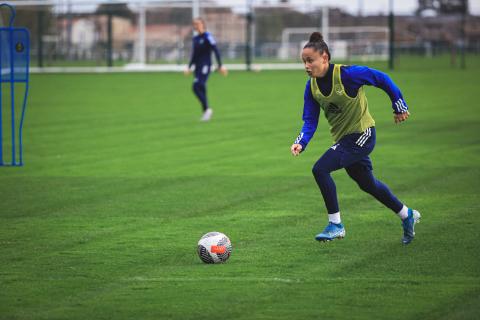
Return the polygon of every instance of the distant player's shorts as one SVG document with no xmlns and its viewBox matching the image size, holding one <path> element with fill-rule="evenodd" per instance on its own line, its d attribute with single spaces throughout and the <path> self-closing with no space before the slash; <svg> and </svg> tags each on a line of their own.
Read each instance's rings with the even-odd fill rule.
<svg viewBox="0 0 480 320">
<path fill-rule="evenodd" d="M 322 157 L 318 160 L 316 165 L 330 172 L 340 169 L 354 166 L 357 170 L 373 170 L 372 163 L 368 155 L 373 151 L 376 140 L 376 136 L 375 127 L 371 127 L 360 133 L 349 134 L 343 137 L 325 152 Z"/>
<path fill-rule="evenodd" d="M 204 84 L 207 82 L 209 74 L 210 74 L 211 66 L 209 65 L 197 65 L 199 66 L 195 66 L 195 77 L 194 82 L 198 82 L 202 84 Z"/>
</svg>

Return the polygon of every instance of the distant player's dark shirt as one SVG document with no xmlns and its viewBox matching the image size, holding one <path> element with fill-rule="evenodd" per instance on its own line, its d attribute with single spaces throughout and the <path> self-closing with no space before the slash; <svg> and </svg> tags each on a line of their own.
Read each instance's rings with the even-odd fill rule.
<svg viewBox="0 0 480 320">
<path fill-rule="evenodd" d="M 213 50 L 219 66 L 221 68 L 222 64 L 220 56 L 214 37 L 208 32 L 205 32 L 202 34 L 196 35 L 193 39 L 193 48 L 191 58 L 189 64 L 189 68 L 193 65 L 195 65 L 197 69 L 200 66 L 204 66 L 206 65 L 211 66 L 212 63 L 211 58 L 211 54 Z"/>
</svg>

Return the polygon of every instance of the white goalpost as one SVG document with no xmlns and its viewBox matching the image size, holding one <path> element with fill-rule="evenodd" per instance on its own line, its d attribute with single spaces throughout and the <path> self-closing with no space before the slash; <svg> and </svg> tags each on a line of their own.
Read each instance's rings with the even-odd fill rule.
<svg viewBox="0 0 480 320">
<path fill-rule="evenodd" d="M 299 53 L 301 49 L 305 44 L 312 32 L 317 31 L 322 32 L 331 52 L 332 56 L 336 59 L 345 60 L 357 60 L 361 61 L 382 60 L 388 60 L 389 44 L 389 31 L 388 27 L 374 26 L 336 27 L 331 27 L 323 25 L 323 31 L 316 28 L 286 28 L 282 31 L 281 46 L 279 52 L 279 58 L 285 60 L 298 58 Z"/>
</svg>

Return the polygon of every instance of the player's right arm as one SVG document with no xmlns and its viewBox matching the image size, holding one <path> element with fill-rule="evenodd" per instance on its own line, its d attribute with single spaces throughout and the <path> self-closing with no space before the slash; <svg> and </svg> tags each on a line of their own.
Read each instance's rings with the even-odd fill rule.
<svg viewBox="0 0 480 320">
<path fill-rule="evenodd" d="M 291 151 L 294 156 L 297 156 L 301 152 L 305 150 L 309 142 L 317 129 L 320 111 L 320 105 L 315 101 L 311 92 L 310 83 L 311 80 L 308 80 L 306 86 L 304 93 L 304 107 L 303 114 L 302 118 L 304 122 L 301 132 L 295 140 L 291 147 Z"/>
<path fill-rule="evenodd" d="M 187 67 L 185 68 L 184 73 L 186 75 L 188 75 L 192 73 L 192 69 L 191 69 L 194 63 L 195 57 L 195 39 L 196 38 L 192 39 L 192 50 L 189 63 Z"/>
</svg>

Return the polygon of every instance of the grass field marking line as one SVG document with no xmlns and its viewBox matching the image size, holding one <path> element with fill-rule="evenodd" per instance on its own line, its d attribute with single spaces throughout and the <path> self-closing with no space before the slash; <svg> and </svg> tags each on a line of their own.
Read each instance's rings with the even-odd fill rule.
<svg viewBox="0 0 480 320">
<path fill-rule="evenodd" d="M 323 282 L 349 282 L 353 281 L 360 282 L 376 282 L 381 281 L 393 283 L 403 283 L 407 282 L 424 283 L 435 283 L 439 280 L 432 278 L 421 278 L 409 281 L 405 281 L 405 279 L 397 278 L 388 279 L 367 277 L 369 278 L 346 278 L 342 277 L 314 278 L 291 278 L 293 279 L 273 277 L 272 278 L 264 277 L 186 277 L 150 277 L 134 276 L 136 277 L 122 278 L 121 281 L 132 282 L 194 282 L 215 281 L 220 280 L 228 282 L 268 282 L 291 283 Z M 448 281 L 444 281 L 444 283 L 463 285 L 468 285 L 475 288 L 479 285 L 471 283 L 477 279 L 451 279 Z"/>
<path fill-rule="evenodd" d="M 180 277 L 152 277 L 150 278 L 138 276 L 137 277 L 127 278 L 121 279 L 124 281 L 154 282 L 194 282 L 215 281 L 220 280 L 224 281 L 239 282 L 270 282 L 293 283 L 299 283 L 304 281 L 298 279 L 276 278 L 278 277 L 271 278 L 249 277 L 200 277 L 196 278 Z"/>
</svg>

